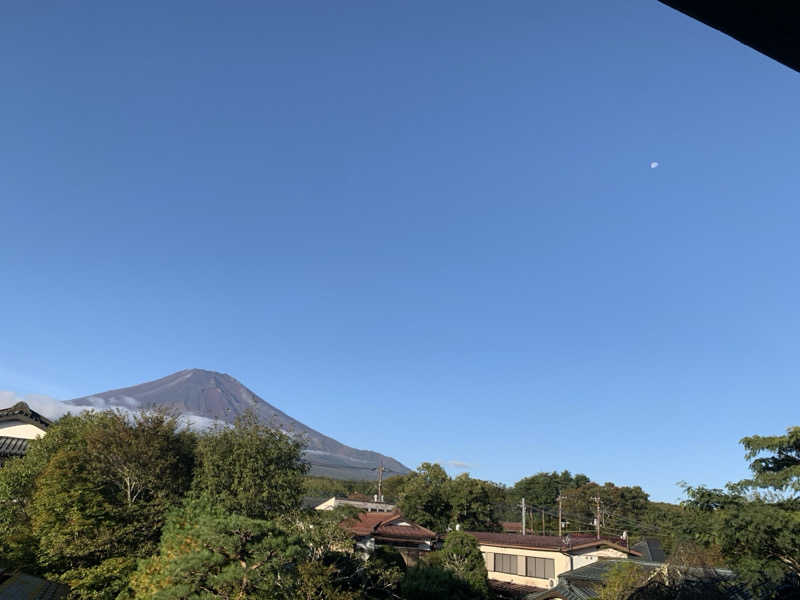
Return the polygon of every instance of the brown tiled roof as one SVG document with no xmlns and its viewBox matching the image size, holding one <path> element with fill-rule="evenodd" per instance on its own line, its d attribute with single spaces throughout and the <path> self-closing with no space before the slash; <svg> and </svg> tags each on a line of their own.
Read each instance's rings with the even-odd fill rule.
<svg viewBox="0 0 800 600">
<path fill-rule="evenodd" d="M 24 402 L 18 402 L 11 407 L 4 409 L 0 409 L 0 421 L 4 421 L 19 420 L 28 422 L 41 427 L 46 428 L 51 425 L 51 421 L 40 414 L 34 411 Z"/>
<path fill-rule="evenodd" d="M 342 526 L 353 534 L 361 536 L 366 535 L 372 535 L 376 537 L 388 539 L 432 539 L 436 538 L 436 533 L 404 518 L 400 513 L 361 512 L 357 517 L 343 521 Z M 409 525 L 399 525 L 402 521 Z"/>
<path fill-rule="evenodd" d="M 623 540 L 617 539 L 602 538 L 598 540 L 594 537 L 584 536 L 572 536 L 568 537 L 533 535 L 525 535 L 510 533 L 468 532 L 476 538 L 480 544 L 528 549 L 539 549 L 561 551 L 566 551 L 601 546 L 611 547 L 630 554 L 638 556 L 638 552 L 628 550 Z"/>
</svg>

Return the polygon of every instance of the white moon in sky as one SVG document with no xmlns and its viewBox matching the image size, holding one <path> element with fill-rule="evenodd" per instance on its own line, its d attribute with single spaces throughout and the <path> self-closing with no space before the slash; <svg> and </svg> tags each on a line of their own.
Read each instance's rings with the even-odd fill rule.
<svg viewBox="0 0 800 600">
<path fill-rule="evenodd" d="M 650 168 L 653 169 L 657 168 L 659 166 L 659 162 L 655 161 L 654 161 L 650 163 Z"/>
</svg>

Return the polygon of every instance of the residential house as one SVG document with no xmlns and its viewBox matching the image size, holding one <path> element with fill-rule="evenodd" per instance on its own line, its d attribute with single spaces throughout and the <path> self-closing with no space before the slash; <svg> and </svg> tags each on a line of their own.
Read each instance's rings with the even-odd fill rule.
<svg viewBox="0 0 800 600">
<path fill-rule="evenodd" d="M 337 507 L 342 506 L 353 506 L 361 511 L 370 512 L 395 513 L 396 505 L 379 500 L 376 494 L 372 499 L 363 495 L 358 495 L 345 498 L 334 496 L 322 502 L 315 506 L 315 510 L 332 510 Z"/>
<path fill-rule="evenodd" d="M 550 536 L 479 532 L 468 532 L 476 538 L 483 554 L 490 581 L 495 581 L 530 587 L 532 591 L 540 591 L 555 587 L 560 574 L 600 560 L 640 556 L 638 552 L 628 549 L 624 541 L 617 538 L 597 538 L 586 536 Z"/>
<path fill-rule="evenodd" d="M 388 546 L 399 551 L 408 566 L 415 564 L 419 558 L 420 554 L 434 549 L 438 540 L 436 533 L 405 518 L 400 513 L 368 512 L 362 512 L 357 517 L 343 521 L 342 526 L 354 536 L 357 548 L 371 555 L 377 546 Z"/>
<path fill-rule="evenodd" d="M 638 599 L 670 597 L 676 597 L 674 593 L 668 594 L 659 593 L 667 581 L 673 586 L 679 586 L 684 594 L 680 597 L 705 597 L 704 592 L 710 597 L 717 598 L 721 595 L 732 600 L 753 600 L 741 582 L 737 581 L 732 571 L 726 569 L 675 567 L 661 562 L 645 561 L 638 559 L 634 562 L 648 574 L 648 581 L 631 596 Z M 598 598 L 609 571 L 626 559 L 611 559 L 598 561 L 561 574 L 558 579 L 558 584 L 549 590 L 526 596 L 524 600 L 590 600 Z"/>
<path fill-rule="evenodd" d="M 27 450 L 29 441 L 44 435 L 51 424 L 51 421 L 34 411 L 25 402 L 19 402 L 9 408 L 0 409 L 0 465 L 9 458 L 17 456 L 23 456 Z"/>
</svg>

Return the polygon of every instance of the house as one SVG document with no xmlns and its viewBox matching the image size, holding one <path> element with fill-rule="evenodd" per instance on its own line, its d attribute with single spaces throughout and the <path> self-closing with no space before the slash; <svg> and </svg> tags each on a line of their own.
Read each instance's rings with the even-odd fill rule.
<svg viewBox="0 0 800 600">
<path fill-rule="evenodd" d="M 354 518 L 345 521 L 340 525 L 354 536 L 357 548 L 371 555 L 377 546 L 387 546 L 399 551 L 407 565 L 412 565 L 416 563 L 421 553 L 433 550 L 438 540 L 436 533 L 405 518 L 400 513 L 368 512 L 362 512 Z"/>
<path fill-rule="evenodd" d="M 24 402 L 19 402 L 9 408 L 0 409 L 0 465 L 9 458 L 24 455 L 27 450 L 28 444 L 31 439 L 35 439 L 44 435 L 51 424 L 51 421 L 34 411 Z"/>
<path fill-rule="evenodd" d="M 476 538 L 484 558 L 490 581 L 494 581 L 530 587 L 532 591 L 541 591 L 555 587 L 561 574 L 597 561 L 618 558 L 638 557 L 639 553 L 628 548 L 623 540 L 616 538 L 598 538 L 587 536 L 568 535 L 562 538 L 558 536 L 526 535 L 504 533 L 468 532 Z"/>
<path fill-rule="evenodd" d="M 322 502 L 315 506 L 315 510 L 332 510 L 340 506 L 352 506 L 362 511 L 369 512 L 374 512 L 391 513 L 395 512 L 396 505 L 379 500 L 377 496 L 373 496 L 373 499 L 363 495 L 358 495 L 345 498 L 334 496 Z"/>
<path fill-rule="evenodd" d="M 753 600 L 742 583 L 737 581 L 733 572 L 726 569 L 679 567 L 668 565 L 662 562 L 644 561 L 639 559 L 634 562 L 648 574 L 648 581 L 630 597 L 640 599 L 655 597 L 676 597 L 674 593 L 665 595 L 657 593 L 667 582 L 682 589 L 685 597 L 704 597 L 703 591 L 708 597 L 715 598 L 724 597 L 733 600 Z M 598 597 L 609 571 L 626 559 L 611 559 L 598 561 L 561 574 L 558 579 L 558 584 L 550 590 L 526 596 L 526 600 L 590 600 Z"/>
</svg>

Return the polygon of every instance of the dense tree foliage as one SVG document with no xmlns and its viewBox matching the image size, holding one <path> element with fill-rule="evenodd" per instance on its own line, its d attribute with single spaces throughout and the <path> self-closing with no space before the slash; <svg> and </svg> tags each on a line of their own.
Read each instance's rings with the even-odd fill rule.
<svg viewBox="0 0 800 600">
<path fill-rule="evenodd" d="M 24 457 L 7 460 L 0 471 L 0 555 L 12 564 L 35 572 L 39 571 L 37 559 L 38 540 L 33 534 L 31 520 L 33 494 L 36 488 L 36 480 L 46 467 L 50 459 L 59 451 L 67 452 L 80 447 L 82 431 L 93 424 L 96 418 L 93 414 L 76 417 L 67 414 L 49 429 L 48 435 L 30 442 L 27 453 Z"/>
<path fill-rule="evenodd" d="M 642 586 L 647 581 L 648 573 L 642 566 L 634 562 L 620 562 L 613 565 L 609 570 L 604 579 L 602 586 L 599 586 L 597 600 L 626 600 L 634 591 Z"/>
<path fill-rule="evenodd" d="M 572 475 L 569 471 L 565 470 L 560 473 L 554 472 L 549 473 L 543 472 L 524 478 L 517 482 L 509 491 L 508 497 L 515 510 L 524 496 L 528 505 L 543 507 L 551 507 L 555 505 L 559 494 L 564 494 L 568 491 L 587 484 L 591 481 L 586 475 L 580 474 Z"/>
<path fill-rule="evenodd" d="M 618 535 L 624 531 L 630 532 L 636 529 L 644 517 L 648 507 L 648 495 L 638 486 L 617 486 L 610 482 L 603 485 L 588 483 L 565 493 L 564 512 L 568 515 L 567 520 L 575 520 L 578 528 L 582 529 L 591 526 L 595 519 L 596 505 L 594 498 L 600 498 L 600 514 L 601 534 Z"/>
<path fill-rule="evenodd" d="M 476 538 L 462 531 L 451 531 L 447 536 L 441 552 L 441 565 L 469 586 L 473 593 L 475 598 L 488 598 L 489 592 L 487 574 L 485 563 Z"/>
<path fill-rule="evenodd" d="M 739 482 L 737 488 L 756 488 L 774 490 L 788 493 L 790 497 L 797 498 L 800 493 L 800 427 L 789 427 L 785 435 L 775 436 L 757 436 L 745 437 L 740 442 L 746 449 L 746 459 L 751 461 L 749 466 L 754 475 L 751 479 Z"/>
<path fill-rule="evenodd" d="M 448 500 L 446 490 L 446 485 L 451 479 L 439 464 L 423 463 L 412 476 L 407 479 L 399 494 L 398 505 L 406 517 L 424 526 L 437 531 L 446 531 L 451 520 L 452 506 Z"/>
<path fill-rule="evenodd" d="M 328 477 L 313 476 L 309 475 L 305 477 L 304 487 L 306 496 L 327 498 L 332 496 L 347 497 L 357 493 L 372 498 L 377 492 L 377 480 L 358 481 L 333 479 Z M 394 475 L 383 480 L 382 491 L 385 501 L 394 503 L 397 499 L 399 490 L 406 480 L 406 476 L 400 475 Z"/>
<path fill-rule="evenodd" d="M 408 600 L 481 600 L 481 596 L 477 598 L 468 583 L 458 577 L 452 571 L 439 567 L 424 564 L 420 564 L 409 569 L 399 588 L 401 598 Z"/>
<path fill-rule="evenodd" d="M 705 517 L 705 526 L 694 531 L 695 538 L 704 543 L 718 545 L 726 561 L 747 583 L 752 590 L 779 590 L 782 586 L 795 585 L 800 575 L 800 427 L 789 428 L 786 435 L 765 437 L 757 436 L 742 439 L 753 478 L 728 485 L 726 490 L 699 487 L 686 489 L 690 498 L 686 506 Z"/>
<path fill-rule="evenodd" d="M 197 445 L 197 462 L 192 488 L 193 496 L 206 499 L 232 512 L 254 518 L 269 518 L 299 509 L 304 489 L 304 477 L 309 467 L 301 459 L 302 443 L 276 429 L 260 424 L 254 414 L 246 414 L 237 419 L 233 427 L 219 427 L 199 437 Z"/>
<path fill-rule="evenodd" d="M 460 600 L 485 600 L 490 597 L 486 568 L 476 538 L 458 530 L 448 533 L 443 549 L 432 553 L 417 565 L 409 569 L 399 588 L 400 596 L 406 600 L 437 600 L 441 598 Z"/>
<path fill-rule="evenodd" d="M 423 463 L 415 473 L 387 479 L 383 488 L 409 519 L 446 534 L 445 546 L 408 570 L 398 554 L 381 547 L 367 559 L 341 525 L 353 508 L 321 513 L 299 511 L 301 497 L 311 489 L 346 495 L 371 492 L 374 482 L 339 482 L 306 476 L 301 442 L 246 415 L 233 425 L 198 434 L 182 430 L 173 416 L 154 412 L 128 413 L 108 411 L 63 417 L 42 438 L 31 441 L 26 457 L 8 460 L 0 471 L 0 555 L 6 565 L 67 582 L 75 600 L 132 600 L 136 598 L 321 598 L 331 600 L 408 600 L 445 597 L 466 600 L 482 600 L 489 597 L 485 566 L 475 538 L 461 530 L 499 530 L 499 517 L 518 514 L 516 504 L 521 498 L 545 516 L 545 533 L 556 533 L 555 504 L 560 495 L 567 532 L 591 530 L 599 497 L 601 532 L 606 535 L 658 536 L 671 556 L 668 565 L 706 569 L 724 564 L 733 568 L 752 591 L 795 597 L 800 574 L 800 428 L 790 428 L 785 435 L 742 439 L 753 476 L 721 490 L 687 486 L 688 501 L 681 506 L 651 502 L 641 488 L 598 484 L 568 472 L 537 473 L 508 488 L 464 474 L 451 478 L 439 464 Z M 645 587 L 639 586 L 641 572 L 614 572 L 604 589 L 613 596 L 639 598 L 645 589 L 666 599 L 671 594 L 712 594 L 731 589 L 728 581 L 707 589 L 687 578 L 678 590 L 671 579 L 649 579 Z"/>
<path fill-rule="evenodd" d="M 398 494 L 398 505 L 406 516 L 424 526 L 439 532 L 443 532 L 457 527 L 468 530 L 487 531 L 499 530 L 498 511 L 504 498 L 504 490 L 496 484 L 473 478 L 465 473 L 451 479 L 439 464 L 423 463 L 416 472 L 403 478 Z"/>
<path fill-rule="evenodd" d="M 157 600 L 176 600 L 186 598 L 239 598 L 258 597 L 281 598 L 291 597 L 291 587 L 297 578 L 293 576 L 296 563 L 303 562 L 304 550 L 299 536 L 293 535 L 273 522 L 255 519 L 239 514 L 231 513 L 221 506 L 203 506 L 196 503 L 174 513 L 168 521 L 158 553 L 142 563 L 131 581 L 132 597 L 145 597 Z"/>
<path fill-rule="evenodd" d="M 108 411 L 61 419 L 46 436 L 31 443 L 31 450 L 22 460 L 10 461 L 9 470 L 0 469 L 0 503 L 3 521 L 19 519 L 10 529 L 15 533 L 26 527 L 28 533 L 20 538 L 13 534 L 7 540 L 11 555 L 39 572 L 53 573 L 72 586 L 74 597 L 113 598 L 124 585 L 138 558 L 148 556 L 156 548 L 167 510 L 182 499 L 190 485 L 193 457 L 191 435 L 179 432 L 176 418 L 159 413 L 145 412 L 132 416 L 119 412 Z M 24 553 L 15 545 L 19 542 L 28 543 L 32 549 Z"/>
<path fill-rule="evenodd" d="M 444 493 L 450 508 L 450 523 L 459 525 L 461 529 L 475 531 L 493 531 L 499 529 L 496 508 L 498 499 L 502 494 L 500 488 L 494 484 L 482 480 L 471 478 L 468 474 L 464 473 L 447 482 L 444 487 Z"/>
</svg>

